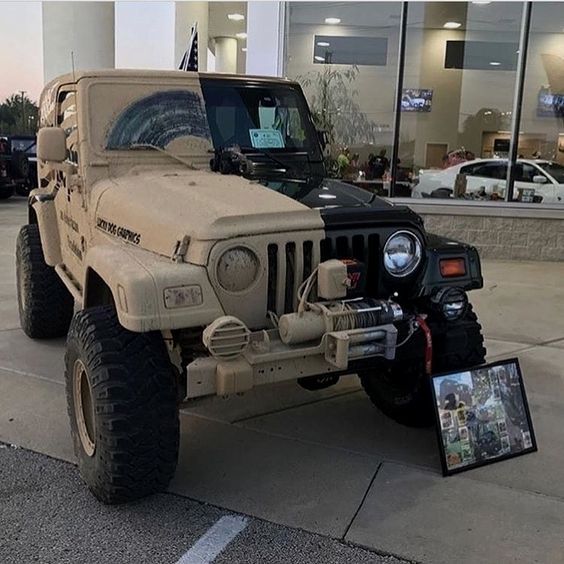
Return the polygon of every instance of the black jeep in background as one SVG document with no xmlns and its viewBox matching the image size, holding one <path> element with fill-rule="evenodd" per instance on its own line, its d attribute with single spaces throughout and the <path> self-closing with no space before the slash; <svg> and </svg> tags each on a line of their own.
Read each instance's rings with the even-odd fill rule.
<svg viewBox="0 0 564 564">
<path fill-rule="evenodd" d="M 17 135 L 5 136 L 0 134 L 0 199 L 6 199 L 12 196 L 15 190 L 20 195 L 27 195 L 31 189 L 35 188 L 37 183 L 36 138 L 34 135 Z"/>
</svg>

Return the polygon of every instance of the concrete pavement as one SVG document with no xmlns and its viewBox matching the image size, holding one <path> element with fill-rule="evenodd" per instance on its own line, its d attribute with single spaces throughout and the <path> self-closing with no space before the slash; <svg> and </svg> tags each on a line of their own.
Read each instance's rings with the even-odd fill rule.
<svg viewBox="0 0 564 564">
<path fill-rule="evenodd" d="M 0 445 L 0 561 L 4 564 L 28 564 L 35 561 L 44 564 L 151 564 L 176 563 L 220 518 L 234 514 L 212 506 L 171 494 L 158 495 L 123 506 L 105 506 L 97 502 L 84 487 L 73 465 L 35 453 Z M 380 555 L 335 539 L 273 524 L 246 516 L 239 516 L 245 523 L 245 529 L 228 544 L 214 561 L 218 563 L 275 564 L 322 562 L 329 564 L 407 564 L 406 561 Z"/>
<path fill-rule="evenodd" d="M 445 478 L 441 477 L 435 431 L 403 428 L 380 414 L 359 389 L 355 376 L 344 377 L 337 387 L 318 393 L 306 392 L 292 382 L 253 391 L 244 396 L 198 404 L 183 411 L 180 464 L 170 490 L 182 496 L 272 522 L 423 562 L 521 562 L 564 563 L 564 444 L 561 430 L 564 426 L 564 283 L 564 264 L 557 263 L 484 262 L 485 289 L 470 294 L 486 334 L 489 360 L 516 356 L 520 357 L 540 452 Z M 25 221 L 24 200 L 12 199 L 0 204 L 0 439 L 68 461 L 73 460 L 65 406 L 62 367 L 64 342 L 32 342 L 20 331 L 15 300 L 14 243 L 19 225 Z"/>
</svg>

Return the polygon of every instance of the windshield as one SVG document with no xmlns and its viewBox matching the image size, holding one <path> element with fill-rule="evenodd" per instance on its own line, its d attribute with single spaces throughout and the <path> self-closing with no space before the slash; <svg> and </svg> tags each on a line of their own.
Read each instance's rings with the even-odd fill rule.
<svg viewBox="0 0 564 564">
<path fill-rule="evenodd" d="M 197 143 L 209 147 L 209 131 L 201 97 L 198 93 L 187 89 L 170 89 L 153 92 L 138 99 L 122 110 L 112 122 L 106 137 L 106 149 L 113 150 L 127 150 L 140 145 L 153 146 L 162 149 L 178 150 L 184 152 Z M 117 87 L 114 93 L 114 97 L 118 95 Z"/>
<path fill-rule="evenodd" d="M 553 162 L 547 162 L 545 163 L 537 163 L 539 167 L 549 174 L 555 179 L 557 183 L 564 183 L 564 166 Z"/>
<path fill-rule="evenodd" d="M 302 152 L 317 156 L 317 146 L 315 134 L 303 98 L 293 87 L 275 84 L 258 86 L 246 84 L 226 83 L 203 79 L 202 87 L 209 127 L 215 149 L 236 145 L 245 150 L 266 150 L 277 153 Z"/>
</svg>

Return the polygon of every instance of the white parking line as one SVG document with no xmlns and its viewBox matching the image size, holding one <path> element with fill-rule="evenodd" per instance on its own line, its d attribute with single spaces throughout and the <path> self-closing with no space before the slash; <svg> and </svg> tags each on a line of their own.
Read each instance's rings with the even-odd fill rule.
<svg viewBox="0 0 564 564">
<path fill-rule="evenodd" d="M 207 564 L 212 562 L 238 534 L 244 530 L 248 523 L 248 519 L 243 517 L 235 516 L 223 516 L 178 560 L 176 564 Z"/>
</svg>

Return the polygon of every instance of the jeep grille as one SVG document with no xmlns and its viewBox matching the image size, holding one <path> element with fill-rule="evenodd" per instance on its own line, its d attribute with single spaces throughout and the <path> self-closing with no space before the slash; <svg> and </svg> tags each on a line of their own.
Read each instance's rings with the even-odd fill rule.
<svg viewBox="0 0 564 564">
<path fill-rule="evenodd" d="M 290 242 L 282 243 L 272 243 L 268 245 L 268 274 L 267 311 L 271 311 L 279 315 L 295 311 L 297 304 L 297 291 L 300 285 L 311 273 L 317 264 L 314 259 L 314 250 L 312 241 L 305 241 L 301 243 Z M 343 232 L 331 232 L 329 236 L 321 241 L 320 250 L 320 261 L 336 258 L 342 259 L 349 258 L 357 259 L 366 265 L 367 273 L 367 286 L 370 295 L 378 296 L 378 267 L 380 260 L 380 241 L 378 233 L 354 234 Z"/>
<path fill-rule="evenodd" d="M 366 265 L 367 273 L 366 287 L 370 295 L 377 296 L 378 290 L 378 267 L 380 260 L 380 243 L 378 233 L 354 234 L 336 231 L 338 232 L 330 232 L 328 237 L 321 241 L 321 261 L 325 261 L 331 259 L 336 259 L 354 258 Z"/>
<path fill-rule="evenodd" d="M 300 285 L 311 273 L 313 269 L 313 241 L 304 241 L 299 243 L 291 242 L 281 244 L 273 243 L 268 245 L 268 278 L 267 301 L 267 310 L 280 315 L 294 311 L 297 305 L 297 291 Z"/>
</svg>

